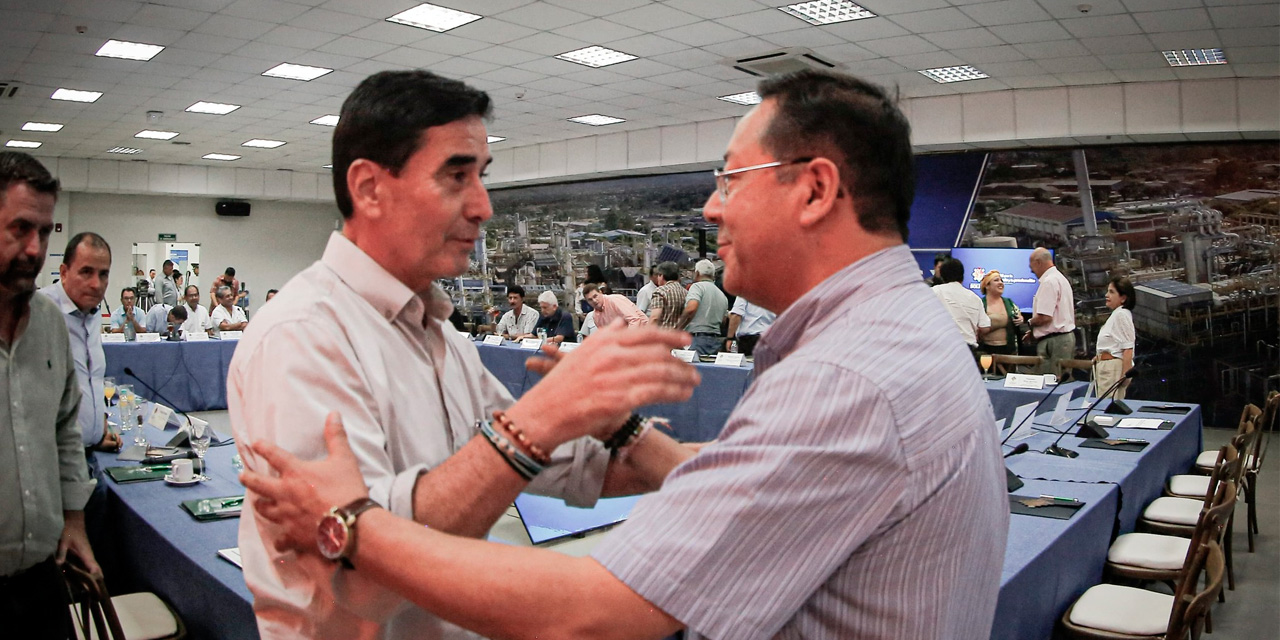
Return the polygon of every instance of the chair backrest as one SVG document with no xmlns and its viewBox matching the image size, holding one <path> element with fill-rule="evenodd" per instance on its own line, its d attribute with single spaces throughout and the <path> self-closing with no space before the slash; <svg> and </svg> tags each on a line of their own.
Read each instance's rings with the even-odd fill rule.
<svg viewBox="0 0 1280 640">
<path fill-rule="evenodd" d="M 1190 637 L 1198 639 L 1203 628 L 1206 614 L 1222 588 L 1225 571 L 1225 560 L 1221 545 L 1215 540 L 1211 539 L 1194 547 L 1193 552 L 1194 558 L 1189 571 L 1183 572 L 1174 595 L 1174 603 L 1165 637 L 1169 639 Z M 1203 572 L 1205 587 L 1197 592 L 1196 588 Z"/>
<path fill-rule="evenodd" d="M 1258 432 L 1253 451 L 1248 452 L 1246 460 L 1247 467 L 1246 472 L 1256 474 L 1260 468 L 1265 457 L 1270 432 L 1280 428 L 1280 392 L 1273 391 L 1268 394 L 1263 414 L 1258 424 Z"/>
<path fill-rule="evenodd" d="M 95 638 L 101 640 L 126 640 L 126 638 L 102 578 L 91 574 L 71 558 L 63 566 L 63 574 L 72 602 L 73 622 L 79 629 L 84 638 Z"/>
<path fill-rule="evenodd" d="M 1218 492 L 1220 484 L 1224 481 L 1229 481 L 1234 483 L 1238 486 L 1239 473 L 1243 462 L 1239 455 L 1239 449 L 1235 446 L 1236 438 L 1232 442 L 1221 447 L 1214 467 L 1210 475 L 1210 480 L 1204 500 L 1204 508 L 1208 509 L 1213 506 L 1214 499 Z"/>
<path fill-rule="evenodd" d="M 1241 423 L 1240 429 L 1230 442 L 1240 454 L 1240 459 L 1233 477 L 1238 484 L 1247 470 L 1248 461 L 1246 455 L 1253 450 L 1261 434 L 1259 427 L 1260 412 L 1250 416 Z"/>
<path fill-rule="evenodd" d="M 1038 367 L 1043 363 L 1043 358 L 1036 356 L 1022 356 L 999 354 L 994 354 L 992 360 L 993 368 L 997 374 L 1003 375 L 1008 373 L 1013 370 L 1018 366 Z"/>
<path fill-rule="evenodd" d="M 1073 381 L 1076 380 L 1076 371 L 1083 371 L 1089 373 L 1089 378 L 1082 379 L 1091 379 L 1092 373 L 1093 361 L 1081 359 L 1067 359 L 1058 361 L 1056 374 L 1059 380 Z"/>
</svg>

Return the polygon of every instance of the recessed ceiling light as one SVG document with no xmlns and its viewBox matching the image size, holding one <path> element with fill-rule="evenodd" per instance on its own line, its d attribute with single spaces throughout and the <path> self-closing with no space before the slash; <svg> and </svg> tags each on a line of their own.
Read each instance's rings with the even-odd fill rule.
<svg viewBox="0 0 1280 640">
<path fill-rule="evenodd" d="M 311 124 L 326 126 L 336 127 L 339 121 L 339 116 L 330 114 L 322 116 L 310 121 Z"/>
<path fill-rule="evenodd" d="M 1228 64 L 1223 51 L 1219 48 L 1210 48 L 1208 49 L 1191 49 L 1162 51 L 1170 66 L 1177 67 L 1223 64 Z"/>
<path fill-rule="evenodd" d="M 569 118 L 568 121 L 595 126 L 601 126 L 624 122 L 624 119 L 598 114 L 591 114 Z"/>
<path fill-rule="evenodd" d="M 242 143 L 242 146 L 249 147 L 271 149 L 277 148 L 286 144 L 287 143 L 283 141 L 264 139 L 252 139 Z"/>
<path fill-rule="evenodd" d="M 115 147 L 108 150 L 107 153 L 126 154 L 135 154 L 140 153 L 143 149 L 128 147 Z"/>
<path fill-rule="evenodd" d="M 437 32 L 444 32 L 480 19 L 482 16 L 435 5 L 424 3 L 386 19 L 387 21 Z"/>
<path fill-rule="evenodd" d="M 61 130 L 64 126 L 63 124 L 55 123 L 27 122 L 20 128 L 25 131 L 50 132 L 56 132 Z"/>
<path fill-rule="evenodd" d="M 89 103 L 95 102 L 103 95 L 102 92 L 86 91 L 75 90 L 63 88 L 59 88 L 51 95 L 51 99 L 69 101 Z"/>
<path fill-rule="evenodd" d="M 588 47 L 568 52 L 555 56 L 555 58 L 595 68 L 607 66 L 636 59 L 636 56 L 599 46 Z"/>
<path fill-rule="evenodd" d="M 874 13 L 852 2 L 845 0 L 818 0 L 779 7 L 777 9 L 815 25 L 824 25 L 876 17 Z"/>
<path fill-rule="evenodd" d="M 332 69 L 286 63 L 282 63 L 262 73 L 263 76 L 273 77 L 305 81 L 310 81 L 332 72 Z"/>
<path fill-rule="evenodd" d="M 506 140 L 506 138 L 499 136 L 489 135 L 487 138 L 487 143 L 491 144 L 502 141 Z"/>
<path fill-rule="evenodd" d="M 149 61 L 166 47 L 161 46 L 123 41 L 109 40 L 95 53 L 95 56 L 142 61 Z"/>
<path fill-rule="evenodd" d="M 135 138 L 153 139 L 162 140 L 170 140 L 180 134 L 178 132 L 151 130 L 143 130 L 134 135 Z"/>
<path fill-rule="evenodd" d="M 717 97 L 717 99 L 728 102 L 741 105 L 748 106 L 759 104 L 762 99 L 755 91 L 741 93 Z"/>
<path fill-rule="evenodd" d="M 242 156 L 217 153 L 210 153 L 203 156 L 202 159 L 224 161 L 232 161 L 240 159 Z"/>
<path fill-rule="evenodd" d="M 240 105 L 236 105 L 201 101 L 199 101 L 184 109 L 189 112 L 219 115 L 224 115 L 232 112 L 240 108 Z"/>
<path fill-rule="evenodd" d="M 938 83 L 948 83 L 988 78 L 991 76 L 969 65 L 959 66 L 929 69 L 919 71 L 919 73 L 933 80 Z"/>
<path fill-rule="evenodd" d="M 6 147 L 21 148 L 29 148 L 33 149 L 42 146 L 41 142 L 34 141 L 12 140 L 6 141 Z"/>
</svg>

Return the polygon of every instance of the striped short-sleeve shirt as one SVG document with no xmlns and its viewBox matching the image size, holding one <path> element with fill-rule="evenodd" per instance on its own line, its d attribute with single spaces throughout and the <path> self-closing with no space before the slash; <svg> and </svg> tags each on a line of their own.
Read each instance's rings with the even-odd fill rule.
<svg viewBox="0 0 1280 640">
<path fill-rule="evenodd" d="M 685 308 L 687 293 L 678 281 L 670 281 L 655 289 L 650 297 L 650 310 L 660 310 L 660 315 L 657 322 L 658 326 L 670 328 L 677 328 L 678 321 Z"/>
<path fill-rule="evenodd" d="M 900 246 L 877 252 L 830 277 L 781 314 L 756 348 L 756 379 L 730 417 L 719 440 L 673 471 L 659 492 L 641 499 L 628 521 L 596 547 L 593 557 L 633 590 L 686 625 L 694 638 L 917 639 L 986 639 L 989 635 L 997 598 L 1009 518 L 1002 465 L 992 411 L 971 356 L 942 305 L 922 282 L 908 248 Z"/>
</svg>

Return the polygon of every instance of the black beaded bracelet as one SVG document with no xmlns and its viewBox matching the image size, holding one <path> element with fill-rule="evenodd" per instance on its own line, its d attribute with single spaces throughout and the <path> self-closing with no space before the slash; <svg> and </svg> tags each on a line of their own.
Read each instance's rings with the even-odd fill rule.
<svg viewBox="0 0 1280 640">
<path fill-rule="evenodd" d="M 610 451 L 615 452 L 630 443 L 632 439 L 639 435 L 643 429 L 644 418 L 638 415 L 633 413 L 623 425 L 608 439 L 604 441 L 604 446 Z"/>
</svg>

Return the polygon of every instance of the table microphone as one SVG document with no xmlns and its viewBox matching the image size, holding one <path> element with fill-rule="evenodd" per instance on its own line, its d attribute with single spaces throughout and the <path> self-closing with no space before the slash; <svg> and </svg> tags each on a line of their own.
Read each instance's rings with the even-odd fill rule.
<svg viewBox="0 0 1280 640">
<path fill-rule="evenodd" d="M 1011 451 L 1002 457 L 1007 458 L 1014 456 L 1027 452 L 1029 449 L 1029 445 L 1026 443 L 1021 443 Z"/>
<path fill-rule="evenodd" d="M 166 398 L 144 380 L 135 374 L 131 368 L 126 366 L 122 371 L 127 375 L 138 381 L 157 398 L 173 406 L 173 411 L 187 420 L 188 430 L 191 426 L 190 418 L 183 412 L 177 410 L 176 405 Z M 179 445 L 171 444 L 167 446 L 177 446 Z"/>
<path fill-rule="evenodd" d="M 1054 393 L 1065 380 L 1060 378 L 1039 401 L 1028 415 L 1017 425 L 1013 427 L 1001 442 L 1001 446 L 1005 445 L 1010 437 L 1028 420 L 1032 420 L 1036 414 L 1036 412 Z"/>
<path fill-rule="evenodd" d="M 1006 466 L 1006 482 L 1007 492 L 1012 493 L 1024 486 L 1024 481 Z M 1007 458 L 1027 452 L 1030 446 L 1026 443 L 1021 443 L 1009 453 L 1002 457 Z"/>
<path fill-rule="evenodd" d="M 1087 420 L 1089 413 L 1105 399 L 1114 392 L 1127 380 L 1137 377 L 1139 368 L 1135 366 L 1130 368 L 1127 372 L 1092 403 L 1081 419 L 1082 423 L 1080 428 L 1077 432 L 1077 436 L 1081 437 L 1106 438 L 1109 434 L 1100 427 L 1088 425 Z M 1063 431 L 1050 447 L 1046 448 L 1043 453 L 1071 458 L 1078 457 L 1078 452 L 1061 447 L 1058 442 L 1069 433 L 1069 428 Z"/>
</svg>

